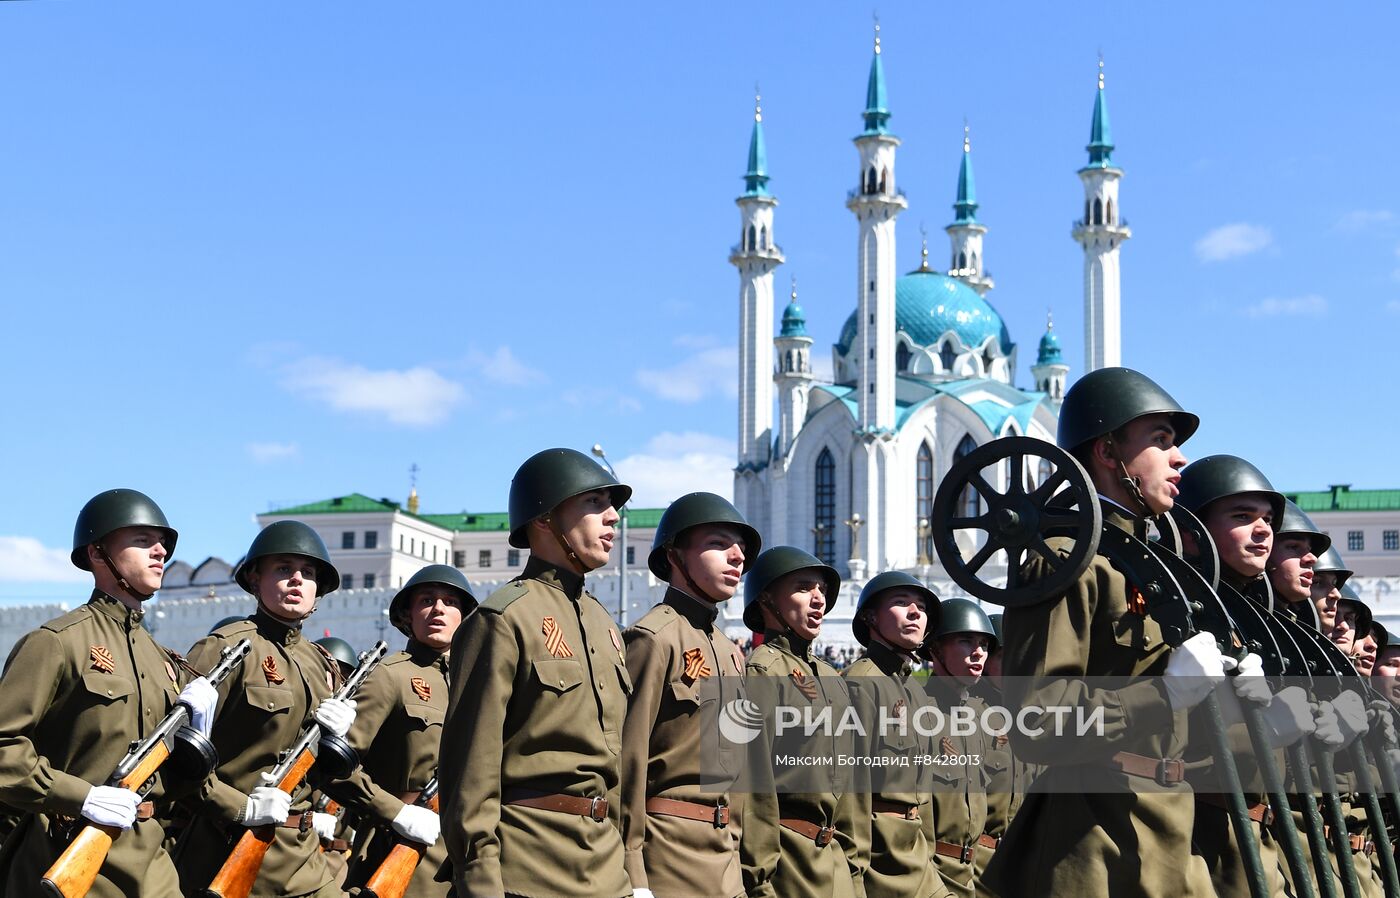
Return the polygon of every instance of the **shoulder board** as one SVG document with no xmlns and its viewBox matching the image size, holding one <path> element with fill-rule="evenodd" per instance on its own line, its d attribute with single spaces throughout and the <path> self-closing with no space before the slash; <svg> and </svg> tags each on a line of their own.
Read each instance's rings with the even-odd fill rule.
<svg viewBox="0 0 1400 898">
<path fill-rule="evenodd" d="M 380 663 L 379 667 L 384 667 L 402 663 L 411 659 L 412 656 L 406 651 L 401 651 L 383 659 Z"/>
<path fill-rule="evenodd" d="M 841 672 L 841 676 L 864 676 L 873 668 L 875 673 L 879 673 L 878 668 L 874 661 L 867 656 L 863 656 L 852 662 L 845 670 Z"/>
<path fill-rule="evenodd" d="M 79 607 L 43 624 L 41 628 L 56 632 L 61 632 L 89 618 L 91 614 L 89 607 L 85 604 Z"/>
<path fill-rule="evenodd" d="M 519 580 L 515 580 L 504 585 L 496 590 L 479 606 L 480 610 L 496 613 L 503 613 L 508 606 L 529 592 L 529 587 Z"/>
<path fill-rule="evenodd" d="M 256 630 L 256 624 L 250 619 L 242 619 L 225 625 L 212 631 L 210 635 L 231 636 L 243 633 L 252 632 Z"/>
<path fill-rule="evenodd" d="M 814 671 L 818 676 L 825 677 L 839 678 L 840 676 L 834 666 L 823 660 L 819 659 L 813 659 L 812 666 Z"/>
<path fill-rule="evenodd" d="M 748 660 L 748 665 L 765 672 L 777 661 L 781 661 L 781 653 L 765 644 L 754 649 Z"/>
<path fill-rule="evenodd" d="M 652 608 L 634 625 L 634 629 L 654 634 L 658 633 L 677 622 L 678 616 L 675 610 L 668 605 L 661 604 Z"/>
</svg>

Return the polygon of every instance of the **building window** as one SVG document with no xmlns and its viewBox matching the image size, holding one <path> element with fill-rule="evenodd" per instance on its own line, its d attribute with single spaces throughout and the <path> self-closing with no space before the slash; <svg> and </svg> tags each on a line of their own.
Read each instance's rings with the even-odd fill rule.
<svg viewBox="0 0 1400 898">
<path fill-rule="evenodd" d="M 378 535 L 377 531 L 366 531 L 364 534 L 364 548 L 368 550 L 377 549 Z"/>
<path fill-rule="evenodd" d="M 341 587 L 348 590 L 354 588 L 354 574 L 343 574 L 341 580 Z"/>
<path fill-rule="evenodd" d="M 398 545 L 398 549 L 401 553 L 404 549 L 405 536 L 401 533 L 399 537 Z"/>
<path fill-rule="evenodd" d="M 355 547 L 355 533 L 352 531 L 347 531 L 342 533 L 342 550 L 353 550 Z"/>
<path fill-rule="evenodd" d="M 814 554 L 826 564 L 833 564 L 835 560 L 835 495 L 836 489 L 834 461 L 829 449 L 824 448 L 818 457 L 815 464 L 814 517 L 814 533 L 815 537 Z"/>
<path fill-rule="evenodd" d="M 465 551 L 453 551 L 453 566 L 460 569 L 465 567 Z"/>
<path fill-rule="evenodd" d="M 940 361 L 943 367 L 944 373 L 952 373 L 954 365 L 956 361 L 956 353 L 951 343 L 951 339 L 943 343 L 939 351 Z"/>
<path fill-rule="evenodd" d="M 911 353 L 905 343 L 899 342 L 896 349 L 896 369 L 899 371 L 908 371 L 910 367 Z"/>
<path fill-rule="evenodd" d="M 1395 551 L 1400 550 L 1400 530 L 1387 530 L 1383 532 L 1383 550 L 1388 551 Z"/>
<path fill-rule="evenodd" d="M 626 564 L 629 566 L 635 565 L 635 546 L 628 545 L 626 549 Z"/>
<path fill-rule="evenodd" d="M 363 588 L 368 589 L 372 589 L 375 587 L 376 579 L 376 575 L 372 573 L 366 573 L 363 578 Z"/>
<path fill-rule="evenodd" d="M 415 539 L 411 538 L 409 540 L 409 554 L 416 554 L 417 549 Z"/>
<path fill-rule="evenodd" d="M 507 563 L 508 567 L 518 567 L 520 564 L 520 550 L 511 548 L 507 550 Z"/>
<path fill-rule="evenodd" d="M 958 503 L 958 514 L 962 517 L 977 517 L 981 513 L 979 492 L 969 483 L 963 490 Z M 976 441 L 969 435 L 965 435 L 956 448 L 954 458 L 955 464 L 974 451 L 977 447 Z"/>
<path fill-rule="evenodd" d="M 478 557 L 478 566 L 482 568 L 488 568 L 492 566 L 492 552 L 488 549 L 479 550 Z"/>
<path fill-rule="evenodd" d="M 1348 531 L 1347 539 L 1348 551 L 1355 552 L 1364 551 L 1364 532 L 1359 530 Z"/>
<path fill-rule="evenodd" d="M 431 559 L 435 564 L 437 560 L 437 548 L 435 544 L 431 547 Z"/>
<path fill-rule="evenodd" d="M 931 526 L 934 491 L 933 474 L 933 453 L 928 443 L 922 443 L 917 458 L 916 485 L 918 528 L 920 563 L 931 563 L 933 552 Z"/>
</svg>

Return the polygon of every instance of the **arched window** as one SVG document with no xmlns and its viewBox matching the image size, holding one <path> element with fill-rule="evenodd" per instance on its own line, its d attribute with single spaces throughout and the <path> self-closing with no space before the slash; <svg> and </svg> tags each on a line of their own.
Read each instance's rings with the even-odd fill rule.
<svg viewBox="0 0 1400 898">
<path fill-rule="evenodd" d="M 910 364 L 911 354 L 905 343 L 898 340 L 896 350 L 896 365 L 897 371 L 908 371 Z"/>
<path fill-rule="evenodd" d="M 975 517 L 981 514 L 981 501 L 978 493 L 970 484 L 964 488 L 959 498 L 957 514 L 962 517 Z M 977 442 L 969 435 L 964 436 L 956 448 L 954 455 L 954 464 L 974 451 L 977 447 Z"/>
<path fill-rule="evenodd" d="M 1114 222 L 1113 207 L 1112 199 L 1110 198 L 1106 201 L 1105 216 L 1105 223 L 1112 225 Z"/>
<path fill-rule="evenodd" d="M 750 225 L 747 234 L 747 243 L 746 248 L 749 250 L 753 250 L 757 248 L 756 228 L 752 225 Z"/>
<path fill-rule="evenodd" d="M 765 249 L 771 248 L 770 247 L 768 235 L 768 230 L 765 224 L 760 231 L 760 248 Z"/>
<path fill-rule="evenodd" d="M 887 167 L 882 170 L 879 182 L 879 190 L 882 194 L 888 192 L 889 172 Z"/>
<path fill-rule="evenodd" d="M 931 529 L 926 522 L 931 523 L 934 493 L 933 474 L 933 454 L 931 448 L 926 441 L 920 447 L 917 458 L 916 477 L 916 510 L 917 516 L 920 563 L 930 563 L 933 556 L 933 550 Z"/>
<path fill-rule="evenodd" d="M 877 174 L 876 169 L 872 166 L 868 173 L 866 181 L 866 188 L 865 192 L 868 194 L 873 194 L 877 192 Z"/>
<path fill-rule="evenodd" d="M 974 272 L 978 270 L 978 259 L 977 254 L 973 252 L 970 257 L 970 266 Z"/>
<path fill-rule="evenodd" d="M 965 252 L 960 252 L 958 256 L 958 263 L 957 267 L 960 274 L 967 268 L 967 256 Z"/>
<path fill-rule="evenodd" d="M 956 358 L 956 353 L 953 348 L 951 340 L 945 340 L 939 351 L 940 361 L 945 373 L 952 373 Z"/>
<path fill-rule="evenodd" d="M 1085 204 L 1084 223 L 1086 225 L 1091 223 L 1091 202 L 1086 198 Z"/>
<path fill-rule="evenodd" d="M 1093 225 L 1099 225 L 1103 223 L 1102 216 L 1102 204 L 1100 198 L 1095 198 L 1093 202 Z"/>
<path fill-rule="evenodd" d="M 835 561 L 835 496 L 836 488 L 833 456 L 827 448 L 823 448 L 816 461 L 814 475 L 814 554 L 825 563 L 832 565 Z"/>
</svg>

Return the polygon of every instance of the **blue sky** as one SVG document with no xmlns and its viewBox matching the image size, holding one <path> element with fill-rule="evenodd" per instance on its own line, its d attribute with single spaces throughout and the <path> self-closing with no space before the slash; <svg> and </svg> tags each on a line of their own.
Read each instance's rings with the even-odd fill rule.
<svg viewBox="0 0 1400 898">
<path fill-rule="evenodd" d="M 0 4 L 0 289 L 7 327 L 0 471 L 0 602 L 81 592 L 64 565 L 74 514 L 92 493 L 120 484 L 152 493 L 181 531 L 182 558 L 238 557 L 254 533 L 256 512 L 355 491 L 403 499 L 414 462 L 426 511 L 502 510 L 514 466 L 543 446 L 603 444 L 647 505 L 691 489 L 725 487 L 732 458 L 737 279 L 725 256 L 734 239 L 755 80 L 761 82 L 778 239 L 787 254 L 779 292 L 794 275 L 822 357 L 854 303 L 855 223 L 842 201 L 855 180 L 855 147 L 871 45 L 871 9 L 850 3 L 469 4 L 453 2 L 37 2 Z M 1283 488 L 1396 487 L 1395 353 L 1400 329 L 1400 176 L 1392 38 L 1400 24 L 1395 6 L 1222 6 L 882 3 L 880 11 L 899 179 L 911 202 L 899 228 L 900 269 L 917 267 L 920 222 L 928 224 L 935 263 L 944 255 L 964 119 L 969 119 L 994 302 L 1019 344 L 1022 386 L 1049 306 L 1071 363 L 1081 364 L 1081 253 L 1068 231 L 1078 213 L 1098 51 L 1103 49 L 1124 213 L 1135 233 L 1123 252 L 1125 362 L 1152 374 L 1205 419 L 1189 455 L 1231 451 L 1255 459 Z"/>
</svg>

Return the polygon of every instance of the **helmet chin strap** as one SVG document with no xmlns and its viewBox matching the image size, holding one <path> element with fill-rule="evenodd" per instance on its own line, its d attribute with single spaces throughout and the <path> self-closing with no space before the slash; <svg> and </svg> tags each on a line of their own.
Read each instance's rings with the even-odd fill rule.
<svg viewBox="0 0 1400 898">
<path fill-rule="evenodd" d="M 704 599 L 716 605 L 723 600 L 716 598 L 700 588 L 691 575 L 681 553 L 673 545 L 667 548 L 667 556 L 679 569 L 689 590 L 695 597 Z"/>
<path fill-rule="evenodd" d="M 94 544 L 101 559 L 108 570 L 116 580 L 118 587 L 129 596 L 136 599 L 140 602 L 144 602 L 150 599 L 155 593 L 145 594 L 134 589 L 127 580 L 117 569 L 111 557 L 103 545 L 99 542 Z"/>
<path fill-rule="evenodd" d="M 585 575 L 589 572 L 570 545 L 567 539 L 551 515 L 545 515 L 543 519 L 547 525 L 550 532 L 555 538 L 575 572 L 581 576 Z"/>
<path fill-rule="evenodd" d="M 1119 484 L 1132 500 L 1137 503 L 1143 516 L 1147 518 L 1156 517 L 1141 490 L 1141 479 L 1129 473 L 1123 460 L 1118 456 L 1113 439 L 1109 437 L 1105 442 L 1105 446 L 1109 451 L 1113 459 L 1117 463 L 1119 476 Z"/>
</svg>

